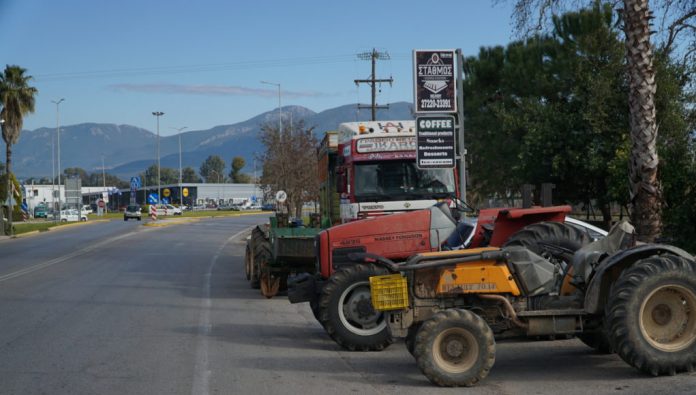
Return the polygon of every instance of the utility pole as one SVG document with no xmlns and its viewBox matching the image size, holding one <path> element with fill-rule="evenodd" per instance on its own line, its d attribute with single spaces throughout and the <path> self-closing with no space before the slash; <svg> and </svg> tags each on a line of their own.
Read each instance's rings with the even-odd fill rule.
<svg viewBox="0 0 696 395">
<path fill-rule="evenodd" d="M 371 86 L 371 106 L 367 106 L 358 104 L 358 109 L 367 108 L 371 108 L 371 120 L 376 121 L 376 109 L 388 109 L 389 105 L 376 105 L 376 91 L 378 83 L 388 82 L 392 87 L 393 80 L 391 76 L 387 79 L 380 79 L 376 78 L 376 60 L 389 60 L 391 56 L 386 52 L 380 52 L 373 48 L 371 52 L 364 52 L 357 55 L 360 60 L 371 60 L 371 75 L 369 79 L 361 79 L 354 80 L 357 87 L 363 82 Z"/>
<path fill-rule="evenodd" d="M 162 204 L 161 191 L 160 165 L 160 142 L 159 123 L 159 119 L 164 113 L 160 111 L 156 111 L 151 113 L 156 117 L 157 121 L 157 177 L 158 191 L 157 200 L 157 204 Z"/>
</svg>

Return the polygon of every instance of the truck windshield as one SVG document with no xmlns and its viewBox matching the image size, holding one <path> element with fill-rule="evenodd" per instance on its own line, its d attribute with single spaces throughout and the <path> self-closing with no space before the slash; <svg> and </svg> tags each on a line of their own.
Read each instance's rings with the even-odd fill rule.
<svg viewBox="0 0 696 395">
<path fill-rule="evenodd" d="M 357 201 L 394 200 L 409 200 L 442 198 L 454 195 L 455 189 L 453 169 L 437 169 L 423 170 L 417 168 L 414 160 L 404 160 L 402 161 L 372 162 L 356 163 L 354 172 L 355 186 L 355 196 Z"/>
</svg>

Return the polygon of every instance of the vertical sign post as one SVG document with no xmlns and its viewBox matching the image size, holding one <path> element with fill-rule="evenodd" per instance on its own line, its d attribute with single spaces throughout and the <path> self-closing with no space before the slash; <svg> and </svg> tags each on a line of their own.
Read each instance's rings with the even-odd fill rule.
<svg viewBox="0 0 696 395">
<path fill-rule="evenodd" d="M 455 70 L 455 50 L 414 50 L 414 81 L 415 113 L 457 113 Z"/>
<path fill-rule="evenodd" d="M 415 111 L 417 115 L 417 131 L 421 129 L 424 133 L 418 137 L 417 166 L 424 168 L 453 168 L 455 160 L 459 161 L 458 171 L 460 180 L 460 198 L 466 202 L 466 171 L 465 162 L 463 102 L 462 53 L 460 49 L 454 50 L 413 50 L 414 84 L 414 97 Z M 427 116 L 421 114 L 442 114 Z M 451 130 L 452 141 L 448 136 Z M 459 140 L 453 137 L 458 135 Z M 456 116 L 456 121 L 452 116 Z"/>
<path fill-rule="evenodd" d="M 455 167 L 455 120 L 454 116 L 448 115 L 446 116 L 427 116 L 417 117 L 416 122 L 416 126 L 417 146 L 416 147 L 417 167 L 423 169 L 451 169 Z"/>
</svg>

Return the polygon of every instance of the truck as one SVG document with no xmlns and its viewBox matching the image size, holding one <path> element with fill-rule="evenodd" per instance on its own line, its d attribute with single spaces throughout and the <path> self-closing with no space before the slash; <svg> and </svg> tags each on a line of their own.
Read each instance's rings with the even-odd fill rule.
<svg viewBox="0 0 696 395">
<path fill-rule="evenodd" d="M 317 257 L 314 245 L 315 238 L 321 230 L 340 224 L 397 213 L 427 208 L 443 199 L 452 199 L 457 197 L 456 175 L 453 169 L 420 170 L 415 163 L 416 152 L 415 123 L 412 119 L 399 121 L 351 122 L 340 124 L 338 130 L 326 132 L 318 149 L 318 177 L 320 185 L 320 212 L 308 226 L 299 225 L 297 221 L 292 222 L 286 213 L 276 212 L 267 224 L 255 228 L 247 242 L 245 257 L 245 274 L 253 288 L 259 288 L 264 296 L 270 298 L 276 295 L 285 284 L 289 275 L 317 272 L 315 262 Z"/>
</svg>

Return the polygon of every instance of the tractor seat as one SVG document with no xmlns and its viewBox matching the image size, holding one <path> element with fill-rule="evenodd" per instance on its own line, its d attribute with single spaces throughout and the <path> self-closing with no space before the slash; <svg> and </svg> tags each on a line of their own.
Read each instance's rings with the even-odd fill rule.
<svg viewBox="0 0 696 395">
<path fill-rule="evenodd" d="M 440 202 L 430 208 L 431 212 L 431 248 L 440 248 L 444 250 L 454 250 L 466 247 L 462 245 L 469 239 L 475 228 L 472 224 L 465 222 L 460 222 L 456 220 L 446 202 Z"/>
<path fill-rule="evenodd" d="M 624 220 L 613 226 L 607 236 L 584 246 L 575 252 L 572 262 L 574 272 L 573 283 L 579 285 L 586 283 L 593 272 L 594 268 L 603 257 L 614 254 L 619 251 L 630 247 L 635 244 L 634 231 L 634 227 Z"/>
</svg>

